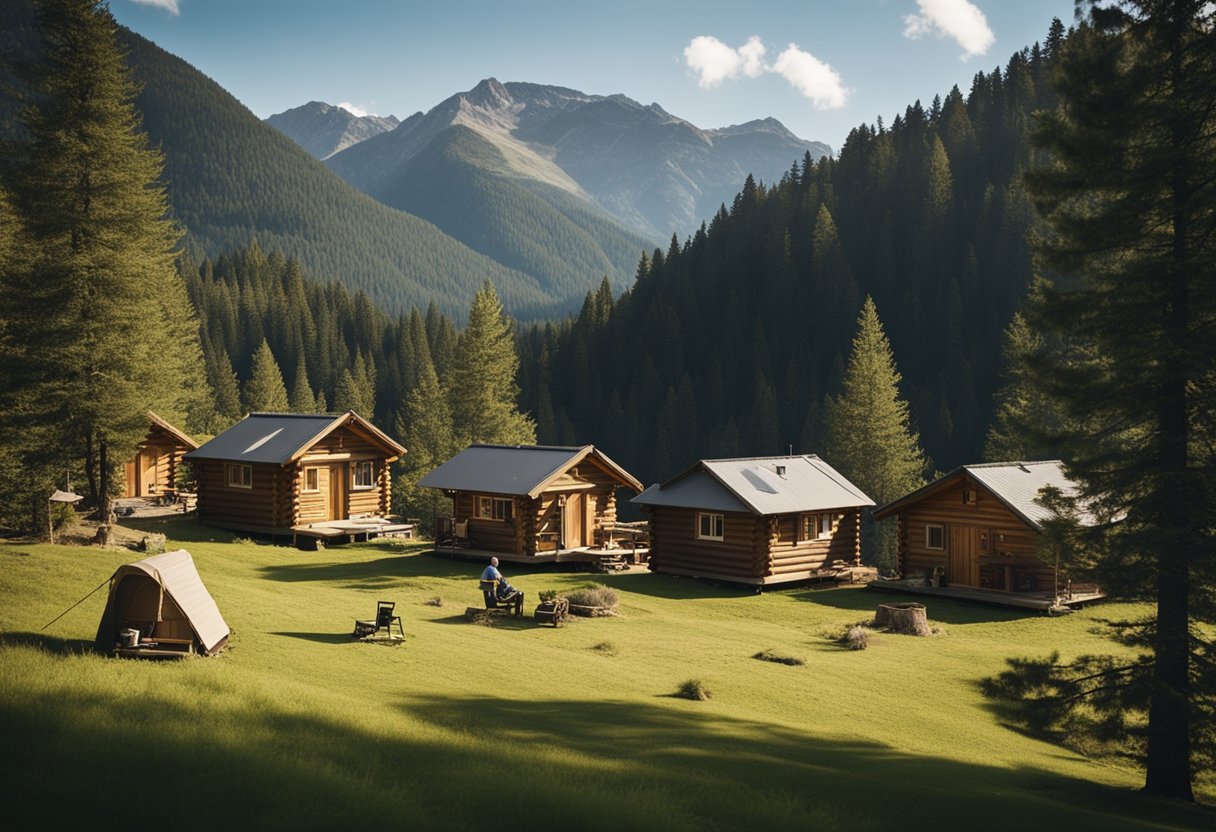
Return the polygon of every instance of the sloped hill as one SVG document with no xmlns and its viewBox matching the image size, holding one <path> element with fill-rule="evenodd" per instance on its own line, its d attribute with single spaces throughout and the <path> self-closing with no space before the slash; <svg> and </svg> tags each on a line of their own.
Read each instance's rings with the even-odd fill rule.
<svg viewBox="0 0 1216 832">
<path fill-rule="evenodd" d="M 401 122 L 394 116 L 383 117 L 375 115 L 358 116 L 339 106 L 333 106 L 317 100 L 269 117 L 264 121 L 286 135 L 317 159 L 324 159 L 346 148 L 371 137 L 396 128 Z"/>
</svg>

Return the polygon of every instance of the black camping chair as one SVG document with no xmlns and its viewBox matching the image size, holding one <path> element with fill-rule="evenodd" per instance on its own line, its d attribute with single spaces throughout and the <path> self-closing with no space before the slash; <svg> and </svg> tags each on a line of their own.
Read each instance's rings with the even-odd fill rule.
<svg viewBox="0 0 1216 832">
<path fill-rule="evenodd" d="M 485 608 L 489 610 L 494 609 L 514 610 L 513 614 L 517 617 L 522 617 L 524 601 L 524 592 L 514 588 L 510 594 L 500 597 L 497 592 L 499 581 L 495 579 L 489 580 L 480 580 L 479 585 L 483 593 Z"/>
<path fill-rule="evenodd" d="M 353 636 L 360 638 L 375 635 L 383 628 L 391 638 L 395 638 L 390 629 L 395 624 L 398 628 L 401 640 L 405 638 L 401 616 L 394 614 L 395 602 L 385 601 L 378 601 L 375 621 L 365 620 L 356 620 Z"/>
</svg>

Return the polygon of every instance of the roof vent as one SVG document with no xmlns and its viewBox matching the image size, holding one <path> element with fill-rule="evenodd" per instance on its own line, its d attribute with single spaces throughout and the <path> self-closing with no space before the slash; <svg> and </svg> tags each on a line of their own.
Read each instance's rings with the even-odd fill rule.
<svg viewBox="0 0 1216 832">
<path fill-rule="evenodd" d="M 782 465 L 775 465 L 775 471 L 778 476 L 784 477 L 786 473 L 786 466 Z"/>
</svg>

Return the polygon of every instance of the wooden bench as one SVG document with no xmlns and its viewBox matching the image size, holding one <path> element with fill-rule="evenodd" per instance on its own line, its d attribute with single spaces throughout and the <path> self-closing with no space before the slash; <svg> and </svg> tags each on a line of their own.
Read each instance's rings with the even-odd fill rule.
<svg viewBox="0 0 1216 832">
<path fill-rule="evenodd" d="M 517 617 L 522 617 L 522 613 L 524 601 L 524 593 L 517 589 L 509 595 L 501 598 L 497 593 L 499 580 L 480 580 L 479 587 L 483 593 L 484 604 L 487 610 L 514 610 L 513 614 Z"/>
</svg>

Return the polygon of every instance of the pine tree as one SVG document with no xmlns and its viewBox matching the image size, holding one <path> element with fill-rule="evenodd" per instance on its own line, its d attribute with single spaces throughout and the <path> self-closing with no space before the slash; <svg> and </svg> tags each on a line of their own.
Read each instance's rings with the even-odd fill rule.
<svg viewBox="0 0 1216 832">
<path fill-rule="evenodd" d="M 1043 338 L 1030 328 L 1024 315 L 1018 313 L 1006 329 L 1003 359 L 1005 384 L 996 396 L 997 405 L 985 444 L 984 457 L 989 462 L 1051 459 L 1059 457 L 1061 449 L 1044 437 L 1059 436 L 1063 425 L 1058 405 L 1031 376 L 1030 362 L 1044 350 Z"/>
<path fill-rule="evenodd" d="M 289 401 L 280 369 L 267 341 L 264 338 L 253 357 L 251 372 L 244 389 L 244 403 L 247 412 L 287 412 L 289 408 Z"/>
<path fill-rule="evenodd" d="M 242 405 L 237 377 L 226 350 L 221 347 L 217 353 L 208 356 L 206 364 L 207 379 L 214 396 L 214 418 L 205 431 L 213 435 L 225 430 L 241 418 L 243 414 Z"/>
<path fill-rule="evenodd" d="M 420 489 L 417 484 L 421 477 L 451 457 L 459 450 L 452 429 L 452 420 L 446 394 L 440 383 L 427 350 L 418 355 L 418 383 L 408 395 L 396 418 L 395 429 L 408 451 L 401 461 L 401 473 L 394 485 L 393 496 L 399 513 L 421 519 L 425 531 L 433 533 L 434 518 L 450 515 L 451 504 L 442 493 L 433 489 Z"/>
<path fill-rule="evenodd" d="M 135 87 L 116 40 L 117 26 L 105 5 L 91 0 L 48 0 L 38 6 L 38 24 L 44 51 L 27 80 L 34 93 L 20 116 L 28 139 L 13 149 L 18 162 L 9 169 L 14 206 L 36 244 L 37 255 L 23 274 L 9 275 L 12 303 L 5 311 L 10 325 L 23 333 L 24 367 L 5 377 L 10 392 L 28 406 L 20 409 L 29 426 L 52 427 L 57 443 L 82 457 L 91 495 L 103 518 L 108 516 L 117 466 L 133 451 L 147 429 L 147 411 L 153 409 L 168 419 L 196 425 L 205 420 L 203 366 L 197 328 L 174 264 L 180 232 L 170 220 L 165 190 L 158 184 L 162 157 L 148 147 L 134 105 Z"/>
<path fill-rule="evenodd" d="M 873 301 L 867 296 L 862 308 L 840 395 L 826 399 L 826 460 L 859 487 L 880 506 L 922 485 L 926 463 L 916 435 L 910 428 L 908 406 L 899 393 L 900 377 Z M 882 529 L 877 540 L 869 541 L 867 554 L 887 567 L 894 561 L 893 530 Z"/>
<path fill-rule="evenodd" d="M 1063 435 L 1071 472 L 1099 519 L 1105 552 L 1098 575 L 1109 590 L 1155 602 L 1155 618 L 1145 622 L 1145 644 L 1152 649 L 1145 790 L 1152 794 L 1192 801 L 1192 740 L 1206 694 L 1192 685 L 1192 675 L 1213 650 L 1198 623 L 1216 621 L 1216 462 L 1209 409 L 1216 376 L 1216 176 L 1216 11 L 1205 0 L 1127 0 L 1091 9 L 1089 20 L 1062 47 L 1055 85 L 1062 107 L 1044 117 L 1034 139 L 1053 161 L 1027 177 L 1033 197 L 1051 232 L 1037 248 L 1043 266 L 1066 278 L 1041 285 L 1028 317 L 1044 337 L 1059 339 L 1061 346 L 1034 364 L 1034 379 L 1060 404 L 1068 420 Z"/>
<path fill-rule="evenodd" d="M 518 362 L 511 326 L 504 314 L 493 285 L 488 281 L 474 297 L 467 326 L 461 333 L 450 374 L 450 399 L 455 437 L 462 447 L 477 442 L 527 444 L 535 442 L 535 425 L 517 409 L 518 390 L 516 378 Z"/>
<path fill-rule="evenodd" d="M 289 407 L 292 412 L 301 413 L 314 413 L 315 399 L 308 377 L 305 358 L 302 354 L 297 362 L 297 367 L 289 398 Z"/>
</svg>

